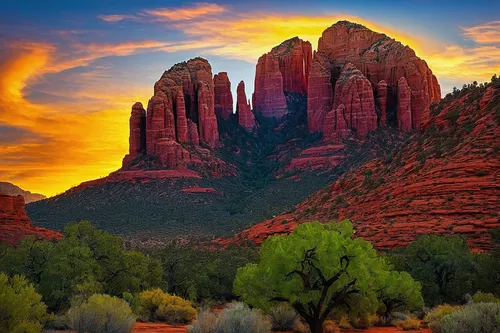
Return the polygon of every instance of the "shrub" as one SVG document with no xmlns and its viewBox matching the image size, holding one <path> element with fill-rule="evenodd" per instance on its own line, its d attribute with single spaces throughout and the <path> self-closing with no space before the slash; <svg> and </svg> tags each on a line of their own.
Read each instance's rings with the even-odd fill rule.
<svg viewBox="0 0 500 333">
<path fill-rule="evenodd" d="M 325 320 L 323 324 L 323 333 L 340 333 L 340 329 L 333 320 Z"/>
<path fill-rule="evenodd" d="M 197 321 L 188 327 L 188 333 L 216 333 L 216 328 L 217 316 L 213 313 L 208 310 L 204 310 L 199 312 Z"/>
<path fill-rule="evenodd" d="M 444 316 L 441 320 L 441 333 L 467 333 L 500 332 L 500 304 L 494 303 L 479 303 L 477 304 L 470 304 L 451 314 Z"/>
<path fill-rule="evenodd" d="M 245 303 L 233 303 L 226 307 L 218 319 L 216 325 L 216 333 L 268 333 L 271 328 L 271 324 L 267 318 L 260 311 L 255 309 L 251 310 Z"/>
<path fill-rule="evenodd" d="M 298 321 L 295 328 L 294 328 L 293 332 L 298 333 L 311 333 L 308 325 L 302 322 L 303 321 Z"/>
<path fill-rule="evenodd" d="M 351 325 L 356 328 L 360 328 L 363 329 L 368 328 L 374 326 L 379 322 L 379 318 L 377 315 L 371 314 L 366 313 L 359 317 L 355 318 L 351 318 Z"/>
<path fill-rule="evenodd" d="M 10 278 L 4 273 L 0 273 L 0 332 L 31 332 L 35 333 L 41 331 L 44 323 L 52 317 L 47 314 L 47 307 L 41 300 L 41 296 L 35 290 L 32 284 L 29 284 L 27 280 L 23 277 L 18 275 Z"/>
<path fill-rule="evenodd" d="M 69 322 L 72 329 L 79 333 L 131 333 L 135 322 L 135 318 L 130 307 L 127 302 L 119 298 L 101 294 L 95 294 L 79 305 L 71 307 L 68 313 Z"/>
<path fill-rule="evenodd" d="M 426 322 L 433 333 L 441 333 L 441 327 L 440 322 L 443 317 L 459 310 L 461 308 L 458 306 L 453 306 L 446 304 L 440 305 L 436 307 L 429 312 L 425 315 L 424 320 Z"/>
<path fill-rule="evenodd" d="M 298 316 L 295 310 L 285 303 L 282 303 L 273 307 L 269 314 L 271 321 L 273 331 L 277 331 L 281 332 L 290 331 L 294 329 L 296 325 L 298 320 Z"/>
<path fill-rule="evenodd" d="M 411 330 L 418 330 L 420 327 L 421 321 L 415 318 L 408 318 L 410 319 L 402 320 L 397 320 L 393 322 L 393 325 L 402 330 L 406 330 L 404 331 Z"/>
<path fill-rule="evenodd" d="M 139 307 L 138 311 L 140 319 L 146 321 L 164 321 L 173 324 L 184 324 L 189 323 L 196 319 L 197 312 L 189 301 L 177 296 L 168 294 L 160 289 L 152 289 L 152 290 L 141 292 L 139 295 Z"/>
<path fill-rule="evenodd" d="M 472 296 L 474 303 L 500 303 L 500 298 L 497 298 L 494 294 L 490 293 L 477 292 L 477 293 Z"/>
</svg>

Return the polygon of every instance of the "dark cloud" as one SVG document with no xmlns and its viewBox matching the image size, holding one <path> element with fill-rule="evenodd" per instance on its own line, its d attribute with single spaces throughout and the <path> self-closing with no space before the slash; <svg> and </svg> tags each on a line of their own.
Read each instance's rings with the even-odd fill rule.
<svg viewBox="0 0 500 333">
<path fill-rule="evenodd" d="M 42 141 L 42 137 L 35 133 L 23 128 L 2 124 L 0 124 L 0 144 L 16 144 L 28 142 L 31 143 L 36 143 Z"/>
</svg>

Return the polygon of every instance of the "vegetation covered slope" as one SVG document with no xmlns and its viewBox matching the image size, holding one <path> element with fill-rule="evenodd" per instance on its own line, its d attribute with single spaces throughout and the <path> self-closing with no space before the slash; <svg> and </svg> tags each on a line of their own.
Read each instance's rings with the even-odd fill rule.
<svg viewBox="0 0 500 333">
<path fill-rule="evenodd" d="M 437 105 L 433 105 L 422 126 L 422 132 L 414 135 L 399 152 L 368 162 L 358 169 L 343 176 L 333 184 L 315 193 L 290 212 L 264 222 L 244 231 L 230 240 L 219 240 L 223 244 L 234 242 L 238 243 L 248 239 L 259 243 L 272 234 L 290 232 L 297 224 L 314 220 L 327 221 L 348 218 L 355 224 L 358 235 L 374 242 L 376 246 L 383 249 L 405 246 L 422 234 L 442 234 L 455 233 L 467 235 L 470 245 L 487 250 L 491 244 L 488 230 L 500 227 L 499 215 L 500 173 L 500 80 L 495 76 L 488 85 L 471 84 L 450 94 Z"/>
</svg>

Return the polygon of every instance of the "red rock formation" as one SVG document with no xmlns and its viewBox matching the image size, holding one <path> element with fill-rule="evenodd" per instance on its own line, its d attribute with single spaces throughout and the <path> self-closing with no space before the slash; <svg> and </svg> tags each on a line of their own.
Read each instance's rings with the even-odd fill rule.
<svg viewBox="0 0 500 333">
<path fill-rule="evenodd" d="M 219 147 L 219 138 L 217 120 L 214 109 L 214 84 L 210 64 L 205 59 L 197 58 L 177 64 L 163 74 L 159 81 L 155 84 L 154 95 L 149 101 L 146 114 L 140 103 L 134 105 L 131 118 L 131 127 L 130 152 L 123 160 L 123 170 L 145 170 L 158 168 L 175 169 L 182 169 L 189 166 L 204 169 L 203 172 L 207 172 L 217 177 L 234 173 L 232 166 L 217 158 L 208 150 L 200 147 L 200 143 L 212 148 Z M 231 87 L 224 72 L 217 76 L 216 82 L 224 81 L 226 89 Z M 232 103 L 230 95 L 219 99 L 224 103 Z M 221 172 L 217 176 L 214 172 Z"/>
<path fill-rule="evenodd" d="M 342 66 L 347 63 L 353 63 L 371 83 L 373 91 L 382 80 L 387 84 L 387 100 L 396 100 L 397 82 L 402 76 L 406 79 L 411 90 L 412 125 L 414 129 L 419 128 L 422 115 L 433 102 L 438 102 L 440 98 L 440 88 L 436 78 L 425 62 L 416 56 L 414 51 L 408 47 L 382 34 L 374 32 L 360 25 L 348 22 L 340 21 L 324 31 L 318 43 L 318 50 L 314 56 L 309 82 L 308 110 L 309 132 L 319 132 L 323 130 L 322 125 L 327 112 L 331 110 L 333 106 L 329 84 L 337 80 Z M 381 113 L 377 122 L 383 124 L 383 113 Z M 388 110 L 386 105 L 386 113 L 393 110 Z"/>
<path fill-rule="evenodd" d="M 129 154 L 126 155 L 123 160 L 123 165 L 127 165 L 129 163 L 138 156 L 144 153 L 146 148 L 145 146 L 146 140 L 145 134 L 146 132 L 145 120 L 146 112 L 140 102 L 136 102 L 132 107 L 132 109 L 129 124 L 130 131 L 129 142 Z"/>
<path fill-rule="evenodd" d="M 238 116 L 238 121 L 239 125 L 240 125 L 248 130 L 252 130 L 255 125 L 255 119 L 250 107 L 249 100 L 247 104 L 247 101 L 244 81 L 242 81 L 238 84 L 237 91 L 237 101 L 236 112 Z"/>
<path fill-rule="evenodd" d="M 223 119 L 227 120 L 233 113 L 233 99 L 231 89 L 231 84 L 229 80 L 228 76 L 226 72 L 220 72 L 214 76 L 214 107 L 216 114 L 221 116 Z"/>
<path fill-rule="evenodd" d="M 176 114 L 176 120 L 177 138 L 178 142 L 183 143 L 189 142 L 188 137 L 188 129 L 185 103 L 183 91 L 180 87 L 176 94 L 176 102 L 175 106 Z"/>
<path fill-rule="evenodd" d="M 199 130 L 200 141 L 206 144 L 211 147 L 217 147 L 219 144 L 219 136 L 218 132 L 217 119 L 213 108 L 214 102 L 214 97 L 213 93 L 210 89 L 209 85 L 200 82 L 198 89 L 198 108 Z"/>
<path fill-rule="evenodd" d="M 308 96 L 307 102 L 308 106 L 308 110 L 307 114 L 308 118 L 308 128 L 311 133 L 319 132 L 323 131 L 324 120 L 327 112 L 333 108 L 333 89 L 331 81 L 331 66 L 330 61 L 326 55 L 322 53 L 315 52 L 309 77 Z"/>
<path fill-rule="evenodd" d="M 253 98 L 253 105 L 255 110 L 266 117 L 273 117 L 280 118 L 285 115 L 287 106 L 284 92 L 307 93 L 308 87 L 308 80 L 311 63 L 311 54 L 312 48 L 310 43 L 296 37 L 286 41 L 275 47 L 268 53 L 260 57 L 256 67 L 255 86 Z"/>
<path fill-rule="evenodd" d="M 344 114 L 344 118 L 347 123 L 348 128 L 352 130 L 362 137 L 365 137 L 368 132 L 377 128 L 377 115 L 375 109 L 375 105 L 371 83 L 354 65 L 348 63 L 343 68 L 339 78 L 336 83 L 334 98 L 333 109 L 337 109 L 342 103 L 345 107 Z M 329 138 L 332 134 L 324 130 L 324 135 Z M 340 128 L 341 132 L 346 129 Z"/>
<path fill-rule="evenodd" d="M 210 64 L 204 58 L 196 58 L 188 61 L 177 64 L 163 74 L 159 81 L 155 83 L 154 91 L 156 96 L 160 92 L 166 95 L 165 104 L 164 109 L 174 110 L 173 103 L 178 90 L 182 89 L 184 94 L 186 117 L 197 124 L 199 137 L 201 142 L 211 147 L 216 147 L 219 143 L 217 122 L 214 109 L 214 83 Z M 147 145 L 155 145 L 148 140 Z M 147 117 L 149 117 L 149 111 Z"/>
<path fill-rule="evenodd" d="M 424 133 L 418 134 L 389 162 L 379 159 L 373 160 L 343 176 L 333 184 L 317 192 L 296 207 L 293 211 L 256 225 L 229 239 L 220 239 L 215 242 L 226 246 L 232 243 L 241 244 L 250 239 L 258 244 L 271 235 L 291 232 L 298 224 L 317 220 L 325 222 L 349 218 L 357 229 L 357 235 L 373 242 L 377 248 L 384 250 L 405 246 L 421 235 L 428 234 L 461 234 L 467 237 L 469 245 L 474 249 L 487 250 L 492 247 L 488 230 L 500 228 L 500 221 L 498 217 L 500 189 L 500 157 L 498 149 L 500 127 L 493 111 L 500 103 L 500 84 L 491 84 L 487 89 L 481 88 L 465 93 L 454 99 L 446 98 L 428 116 L 429 120 L 422 126 Z M 459 115 L 450 120 L 450 115 L 458 111 Z"/>
<path fill-rule="evenodd" d="M 408 131 L 412 129 L 412 116 L 411 101 L 412 93 L 410 87 L 409 87 L 405 78 L 401 77 L 398 82 L 397 97 L 397 112 L 398 128 L 403 131 Z"/>
<path fill-rule="evenodd" d="M 351 130 L 346 119 L 346 112 L 344 104 L 340 104 L 336 109 L 332 109 L 326 116 L 325 120 L 323 136 L 324 140 L 328 142 L 340 142 L 350 134 Z"/>
<path fill-rule="evenodd" d="M 59 239 L 62 238 L 62 234 L 47 229 L 34 227 L 26 213 L 24 208 L 25 202 L 23 196 L 19 195 L 15 196 L 0 194 L 0 242 L 15 245 L 25 237 L 32 237 L 49 240 Z"/>
<path fill-rule="evenodd" d="M 379 122 L 379 127 L 385 127 L 387 124 L 387 109 L 389 104 L 388 101 L 388 88 L 387 83 L 383 80 L 381 80 L 377 85 L 376 89 L 376 93 L 377 97 L 376 99 L 379 112 L 378 116 Z"/>
</svg>

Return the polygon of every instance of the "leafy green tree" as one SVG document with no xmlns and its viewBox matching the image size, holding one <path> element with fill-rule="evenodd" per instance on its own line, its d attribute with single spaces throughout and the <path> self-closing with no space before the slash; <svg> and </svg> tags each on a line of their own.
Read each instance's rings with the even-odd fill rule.
<svg viewBox="0 0 500 333">
<path fill-rule="evenodd" d="M 36 292 L 34 287 L 23 277 L 19 275 L 9 278 L 5 273 L 0 273 L 0 332 L 21 333 L 34 333 L 41 332 L 44 324 L 51 316 L 47 314 L 47 307 L 41 300 L 41 296 Z"/>
<path fill-rule="evenodd" d="M 51 310 L 59 310 L 69 308 L 73 297 L 83 300 L 95 293 L 105 293 L 114 296 L 120 296 L 125 292 L 135 293 L 150 288 L 160 286 L 162 270 L 158 261 L 137 251 L 125 250 L 122 240 L 118 237 L 97 229 L 89 222 L 84 221 L 79 223 L 72 223 L 65 227 L 63 239 L 55 243 L 40 241 L 30 238 L 24 239 L 18 247 L 7 250 L 0 258 L 0 269 L 10 275 L 19 274 L 25 275 L 36 287 Z"/>
<path fill-rule="evenodd" d="M 353 238 L 353 225 L 347 220 L 336 224 L 321 224 L 317 222 L 299 225 L 288 237 L 284 235 L 269 237 L 262 245 L 260 251 L 260 260 L 258 264 L 250 264 L 238 270 L 233 290 L 252 306 L 268 309 L 276 302 L 287 302 L 308 322 L 312 333 L 322 332 L 322 324 L 332 310 L 342 308 L 348 310 L 356 305 L 361 298 L 375 299 L 371 304 L 376 304 L 376 278 L 388 267 L 382 259 L 378 257 L 371 244 L 360 238 Z M 375 311 L 376 306 L 370 310 Z"/>
<path fill-rule="evenodd" d="M 390 316 L 393 311 L 411 310 L 416 310 L 422 308 L 424 304 L 423 298 L 421 292 L 421 287 L 420 283 L 415 281 L 408 272 L 385 271 L 377 277 L 377 296 L 379 300 L 384 306 L 386 316 Z"/>
<path fill-rule="evenodd" d="M 466 242 L 464 238 L 459 236 L 450 236 L 450 237 L 431 235 L 421 236 L 417 241 L 412 243 L 403 250 L 399 268 L 410 273 L 417 281 L 422 282 L 424 298 L 429 305 L 434 305 L 446 302 L 459 302 L 465 293 L 470 292 L 472 288 L 471 282 L 473 274 L 473 256 L 470 252 Z"/>
</svg>

